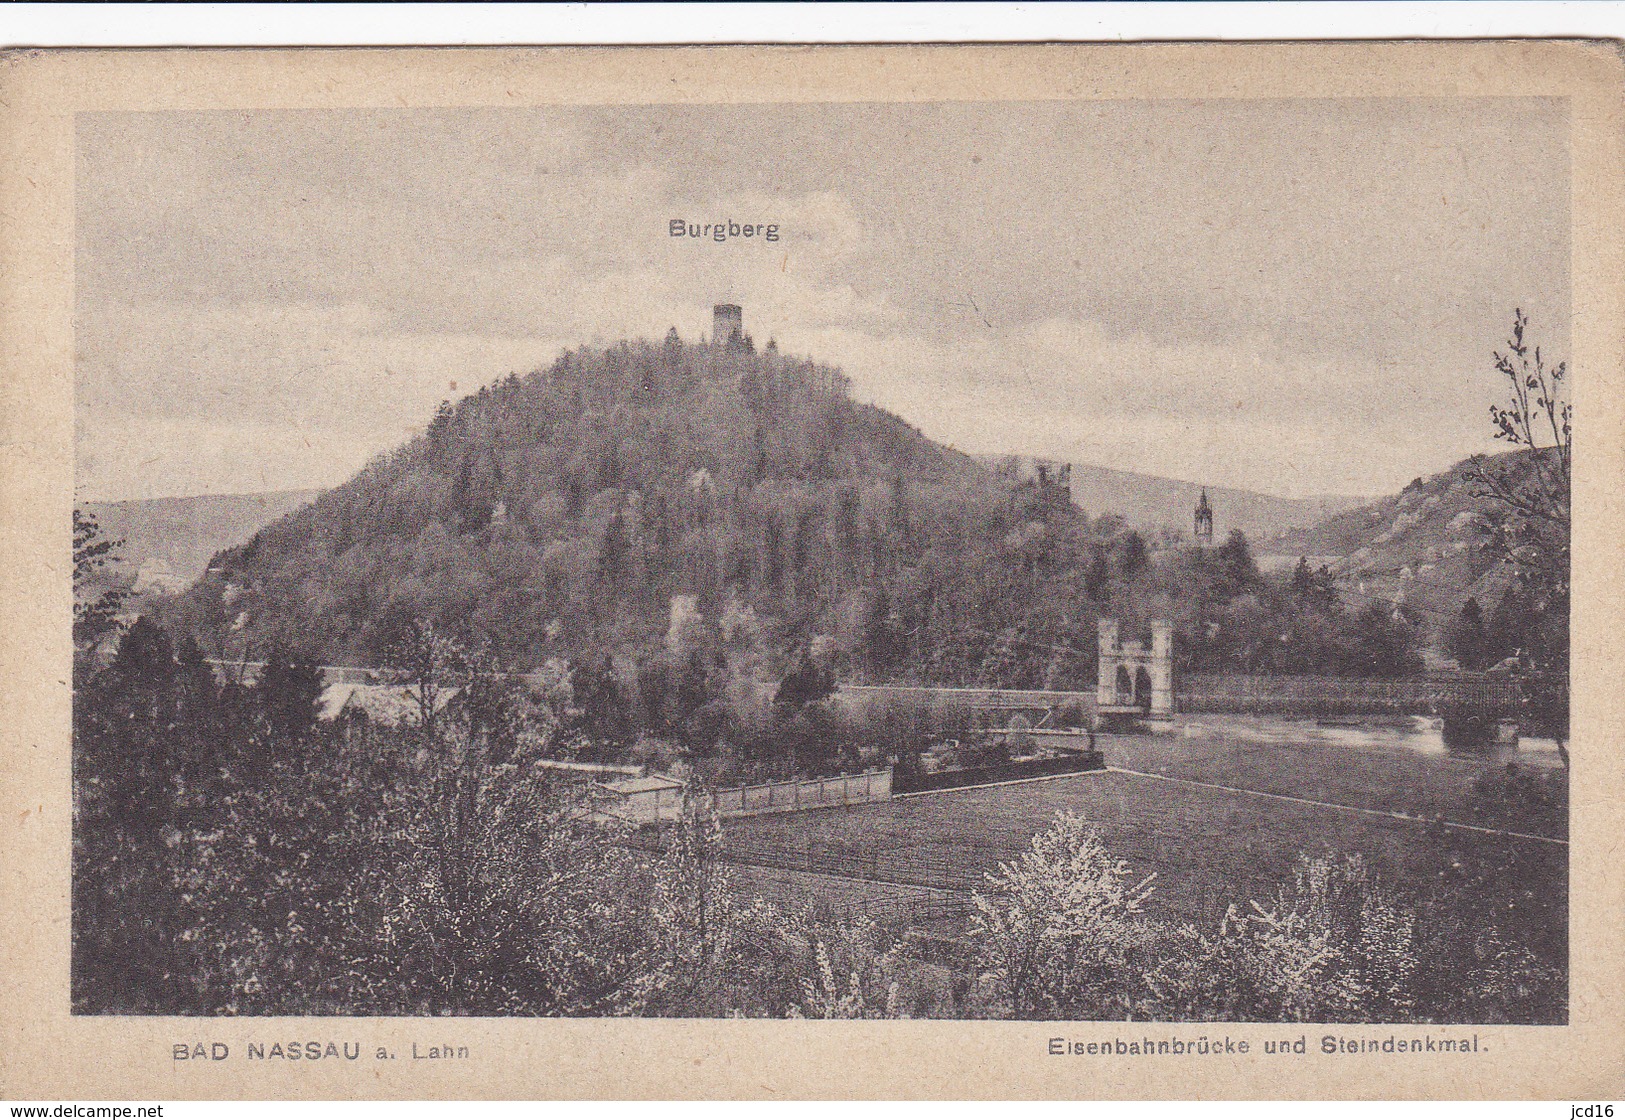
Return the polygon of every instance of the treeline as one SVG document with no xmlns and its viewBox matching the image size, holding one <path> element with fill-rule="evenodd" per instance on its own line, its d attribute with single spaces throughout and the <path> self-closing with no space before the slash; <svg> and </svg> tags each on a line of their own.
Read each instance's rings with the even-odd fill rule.
<svg viewBox="0 0 1625 1120">
<path fill-rule="evenodd" d="M 1091 688 L 1096 670 L 1095 619 L 1120 616 L 1132 627 L 1159 616 L 1176 620 L 1180 661 L 1187 669 L 1389 675 L 1416 671 L 1416 627 L 1379 610 L 1345 612 L 1321 573 L 1289 586 L 1261 578 L 1241 537 L 1205 555 L 1169 543 L 1155 550 L 1118 517 L 1079 512 L 1058 480 L 991 469 L 932 442 L 890 413 L 849 400 L 839 371 L 776 353 L 686 345 L 672 333 L 661 346 L 641 342 L 563 354 L 549 369 L 499 382 L 440 410 L 425 433 L 217 560 L 199 585 L 156 611 L 168 630 L 194 636 L 211 656 L 232 659 L 286 647 L 327 663 L 375 665 L 416 619 L 485 643 L 515 668 L 608 653 L 623 683 L 666 661 L 699 658 L 709 678 L 738 645 L 737 626 L 749 630 L 757 682 L 777 681 L 798 657 L 815 656 L 843 680 L 1027 688 Z"/>
<path fill-rule="evenodd" d="M 1468 597 L 1455 617 L 1445 629 L 1446 650 L 1466 670 L 1483 670 L 1508 659 L 1517 659 L 1531 666 L 1567 666 L 1567 617 L 1542 608 L 1519 582 L 1513 582 L 1486 614 L 1476 597 Z"/>
<path fill-rule="evenodd" d="M 171 644 L 159 628 L 142 621 L 125 632 L 112 665 L 81 680 L 75 706 L 72 997 L 77 1014 L 626 1015 L 1537 1022 L 1563 1021 L 1564 974 L 1486 924 L 1464 925 L 1460 898 L 1402 899 L 1354 860 L 1307 858 L 1274 898 L 1241 901 L 1198 929 L 1159 918 L 1154 891 L 1073 817 L 1060 820 L 988 883 L 962 942 L 928 946 L 897 927 L 830 903 L 766 901 L 737 881 L 723 859 L 719 823 L 690 815 L 650 852 L 601 815 L 589 785 L 538 765 L 586 714 L 569 703 L 560 723 L 523 709 L 557 697 L 527 693 L 427 627 L 417 630 L 414 662 L 401 652 L 398 678 L 423 706 L 399 727 L 347 726 L 318 720 L 310 665 L 282 658 L 251 687 L 217 682 L 194 643 Z M 445 704 L 416 677 L 459 688 L 460 703 Z"/>
<path fill-rule="evenodd" d="M 1192 673 L 1301 674 L 1393 679 L 1418 674 L 1424 666 L 1419 651 L 1423 630 L 1418 619 L 1388 604 L 1371 604 L 1355 609 L 1344 603 L 1327 568 L 1312 569 L 1302 558 L 1290 574 L 1269 577 L 1260 572 L 1244 534 L 1234 531 L 1215 549 L 1191 548 L 1174 540 L 1153 551 L 1145 540 L 1112 517 L 1102 517 L 1094 526 L 1107 537 L 1093 544 L 1079 573 L 1078 594 L 1095 615 L 1120 619 L 1126 636 L 1146 635 L 1154 618 L 1173 623 L 1176 668 Z M 1047 688 L 1043 660 L 1021 650 L 1024 635 L 1020 628 L 1002 636 L 996 655 L 1014 669 L 996 682 L 1004 687 Z M 1079 671 L 1092 685 L 1096 666 L 1090 663 Z"/>
</svg>

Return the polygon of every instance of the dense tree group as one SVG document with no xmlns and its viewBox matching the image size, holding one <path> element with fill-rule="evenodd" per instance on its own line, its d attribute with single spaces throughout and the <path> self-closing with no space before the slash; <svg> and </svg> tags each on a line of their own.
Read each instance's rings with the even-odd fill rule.
<svg viewBox="0 0 1625 1120">
<path fill-rule="evenodd" d="M 1215 549 L 1164 547 L 1151 562 L 1122 567 L 1110 578 L 1103 612 L 1144 630 L 1153 617 L 1174 622 L 1176 666 L 1190 672 L 1315 675 L 1384 678 L 1404 677 L 1421 672 L 1420 627 L 1396 607 L 1373 604 L 1351 610 L 1344 605 L 1327 569 L 1312 569 L 1302 558 L 1288 577 L 1261 575 L 1245 536 L 1235 530 Z"/>
<path fill-rule="evenodd" d="M 176 649 L 158 627 L 140 620 L 124 634 L 111 665 L 81 681 L 75 709 L 73 931 L 73 999 L 80 1012 L 199 1014 L 662 1014 L 784 1014 L 798 1006 L 796 928 L 736 904 L 714 859 L 715 824 L 693 818 L 656 854 L 623 844 L 624 832 L 595 819 L 590 786 L 535 766 L 558 727 L 528 738 L 492 731 L 493 716 L 520 699 L 470 657 L 437 666 L 440 683 L 478 696 L 397 727 L 318 722 L 306 674 L 293 662 L 272 663 L 250 686 L 218 682 L 190 642 Z"/>
<path fill-rule="evenodd" d="M 988 882 L 964 942 L 944 958 L 886 922 L 814 902 L 768 902 L 737 882 L 721 855 L 719 822 L 691 813 L 656 837 L 635 835 L 603 814 L 588 782 L 541 764 L 583 714 L 569 705 L 549 718 L 512 719 L 524 704 L 549 705 L 558 694 L 504 676 L 483 656 L 420 626 L 396 679 L 422 706 L 399 727 L 317 720 L 309 674 L 295 659 L 274 660 L 251 685 L 219 680 L 191 644 L 140 620 L 124 634 L 110 665 L 81 679 L 75 711 L 72 992 L 76 1012 L 125 1014 L 596 1015 L 1218 1019 L 1555 1021 L 1562 1017 L 1562 974 L 1486 926 L 1467 931 L 1429 921 L 1458 913 L 1450 904 L 1419 910 L 1376 884 L 1358 861 L 1307 860 L 1277 898 L 1233 907 L 1212 927 L 1176 926 L 1157 916 L 1153 890 L 1076 818 L 1063 818 Z M 818 673 L 803 668 L 779 704 L 800 719 L 820 704 Z M 458 703 L 438 704 L 428 689 L 456 688 Z"/>
<path fill-rule="evenodd" d="M 1415 635 L 1389 617 L 1344 614 L 1325 583 L 1312 595 L 1261 577 L 1239 535 L 1207 554 L 1152 544 L 1113 515 L 1091 518 L 1070 503 L 1061 479 L 983 464 L 933 443 L 890 413 L 849 400 L 839 372 L 777 353 L 686 345 L 673 334 L 664 341 L 568 352 L 545 371 L 507 379 L 441 409 L 425 433 L 240 547 L 221 554 L 197 588 L 160 608 L 164 623 L 222 659 L 286 648 L 332 663 L 378 664 L 419 619 L 489 647 L 509 665 L 531 669 L 554 657 L 592 663 L 602 693 L 611 677 L 647 726 L 675 732 L 709 703 L 742 691 L 739 672 L 770 684 L 811 655 L 841 679 L 992 686 L 1089 688 L 1095 676 L 1094 619 L 1175 617 L 1186 667 L 1249 671 L 1390 675 L 1413 671 Z"/>
</svg>

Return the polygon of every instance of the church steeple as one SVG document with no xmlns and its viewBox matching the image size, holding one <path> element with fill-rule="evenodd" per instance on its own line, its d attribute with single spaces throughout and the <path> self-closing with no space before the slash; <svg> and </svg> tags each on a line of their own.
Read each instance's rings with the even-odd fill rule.
<svg viewBox="0 0 1625 1120">
<path fill-rule="evenodd" d="M 1213 517 L 1212 508 L 1204 486 L 1194 512 L 1194 533 L 1197 545 L 1204 548 L 1211 546 L 1213 531 Z"/>
</svg>

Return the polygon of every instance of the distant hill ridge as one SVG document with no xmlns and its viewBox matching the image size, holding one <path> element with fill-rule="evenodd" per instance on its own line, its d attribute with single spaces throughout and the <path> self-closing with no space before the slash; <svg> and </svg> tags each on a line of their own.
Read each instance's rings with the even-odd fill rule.
<svg viewBox="0 0 1625 1120">
<path fill-rule="evenodd" d="M 1072 460 L 1070 476 L 1072 501 L 1092 516 L 1115 513 L 1141 532 L 1172 531 L 1190 535 L 1194 508 L 1204 488 L 1203 484 L 1128 471 Z M 1369 499 L 1352 496 L 1328 495 L 1303 498 L 1284 498 L 1252 491 L 1210 485 L 1205 487 L 1214 508 L 1214 537 L 1221 541 L 1233 528 L 1242 531 L 1254 544 L 1298 528 L 1309 528 L 1335 514 L 1365 504 Z M 1062 462 L 1026 455 L 984 455 L 978 457 L 994 469 L 1012 470 L 1021 475 L 1031 475 L 1038 464 Z"/>
<path fill-rule="evenodd" d="M 78 505 L 95 516 L 106 538 L 124 541 L 118 553 L 120 572 L 142 590 L 179 591 L 201 577 L 211 557 L 218 551 L 248 539 L 254 532 L 315 498 L 320 490 L 286 490 L 235 494 L 82 502 Z"/>
<path fill-rule="evenodd" d="M 324 491 L 303 489 L 79 503 L 96 516 L 109 537 L 125 541 L 121 554 L 123 573 L 144 589 L 180 591 L 199 579 L 214 554 L 243 543 L 259 530 L 320 496 Z M 1192 509 L 1202 488 L 1199 484 L 1073 461 L 1071 478 L 1073 501 L 1091 515 L 1116 514 L 1141 531 L 1171 530 L 1189 533 Z M 1363 505 L 1366 499 L 1332 496 L 1291 499 L 1223 487 L 1206 488 L 1217 508 L 1215 532 L 1220 536 L 1237 527 L 1256 542 L 1271 540 L 1291 530 L 1317 525 L 1334 514 Z M 1039 458 L 1020 455 L 983 455 L 975 458 L 997 471 L 1013 467 L 1020 477 L 1031 478 Z"/>
<path fill-rule="evenodd" d="M 375 665 L 411 619 L 483 636 L 516 665 L 612 652 L 624 665 L 657 657 L 705 675 L 726 661 L 733 680 L 782 672 L 797 650 L 837 648 L 852 679 L 1043 682 L 1092 673 L 1090 636 L 1097 614 L 1137 610 L 1143 590 L 1126 584 L 1112 518 L 1187 535 L 1200 485 L 1075 463 L 1069 493 L 1037 479 L 1031 457 L 974 458 L 933 442 L 897 415 L 850 400 L 839 369 L 748 345 L 689 345 L 672 332 L 665 340 L 570 350 L 546 369 L 503 379 L 440 409 L 424 431 L 329 491 L 98 504 L 111 536 L 125 536 L 127 554 L 168 565 L 182 578 L 211 568 L 190 590 L 154 604 L 165 626 L 197 636 L 212 655 L 236 658 L 285 647 L 334 663 Z M 1331 557 L 1352 601 L 1405 601 L 1440 618 L 1476 587 L 1493 592 L 1489 558 L 1472 544 L 1475 507 L 1462 479 L 1448 472 L 1391 498 L 1316 518 L 1353 498 L 1290 499 L 1210 487 L 1218 538 L 1239 527 L 1258 553 Z M 1000 665 L 1020 653 L 1019 674 Z"/>
</svg>

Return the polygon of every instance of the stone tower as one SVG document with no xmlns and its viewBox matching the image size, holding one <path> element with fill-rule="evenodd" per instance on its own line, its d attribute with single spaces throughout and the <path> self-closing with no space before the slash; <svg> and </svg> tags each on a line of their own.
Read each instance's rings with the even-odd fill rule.
<svg viewBox="0 0 1625 1120">
<path fill-rule="evenodd" d="M 1149 650 L 1142 639 L 1124 639 L 1117 619 L 1100 618 L 1098 622 L 1099 657 L 1096 712 L 1103 717 L 1132 717 L 1162 724 L 1172 719 L 1175 709 L 1173 670 L 1173 626 L 1168 620 L 1152 620 L 1151 625 L 1151 642 Z"/>
<path fill-rule="evenodd" d="M 734 304 L 715 304 L 713 311 L 713 328 L 711 340 L 712 344 L 721 347 L 737 348 L 743 344 L 744 336 L 742 317 L 742 307 Z"/>
<path fill-rule="evenodd" d="M 1198 547 L 1206 548 L 1211 546 L 1213 534 L 1213 512 L 1204 486 L 1194 512 L 1194 535 Z"/>
</svg>

